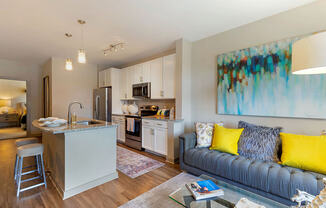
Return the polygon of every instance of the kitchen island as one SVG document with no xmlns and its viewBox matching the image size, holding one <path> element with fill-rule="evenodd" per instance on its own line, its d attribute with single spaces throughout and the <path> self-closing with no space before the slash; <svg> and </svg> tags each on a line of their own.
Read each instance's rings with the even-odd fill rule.
<svg viewBox="0 0 326 208">
<path fill-rule="evenodd" d="M 59 127 L 41 127 L 36 119 L 32 125 L 42 130 L 42 142 L 44 145 L 44 155 L 46 170 L 50 172 L 50 178 L 54 184 L 62 198 L 65 199 L 99 185 L 117 178 L 118 174 L 116 170 L 116 137 L 117 125 L 102 121 L 93 120 L 83 121 L 78 121 L 78 123 Z"/>
</svg>

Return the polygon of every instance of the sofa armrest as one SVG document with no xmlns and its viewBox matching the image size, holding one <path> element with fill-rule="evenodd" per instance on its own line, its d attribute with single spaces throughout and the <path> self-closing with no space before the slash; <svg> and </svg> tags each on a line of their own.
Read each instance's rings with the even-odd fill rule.
<svg viewBox="0 0 326 208">
<path fill-rule="evenodd" d="M 195 147 L 196 143 L 196 134 L 194 133 L 190 133 L 192 134 L 184 134 L 179 137 L 179 151 L 180 149 L 179 156 L 179 161 L 181 170 L 184 170 L 185 168 L 184 159 L 184 155 L 185 151 L 189 150 L 190 149 Z"/>
<path fill-rule="evenodd" d="M 195 148 L 197 139 L 196 133 L 190 133 L 188 134 L 184 134 L 179 137 L 180 141 L 180 145 L 182 141 L 183 144 L 183 147 L 184 151 L 187 151 L 188 149 Z"/>
</svg>

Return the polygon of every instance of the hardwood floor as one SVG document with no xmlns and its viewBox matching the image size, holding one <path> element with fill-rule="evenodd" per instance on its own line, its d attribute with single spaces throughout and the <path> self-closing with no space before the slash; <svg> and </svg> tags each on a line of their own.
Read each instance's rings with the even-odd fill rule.
<svg viewBox="0 0 326 208">
<path fill-rule="evenodd" d="M 164 182 L 180 173 L 179 166 L 167 163 L 162 167 L 133 179 L 119 172 L 119 178 L 99 186 L 77 195 L 63 201 L 48 178 L 48 188 L 46 189 L 43 187 L 33 189 L 22 193 L 18 200 L 16 196 L 16 189 L 13 178 L 13 169 L 15 158 L 15 139 L 10 139 L 8 140 L 0 140 L 0 208 L 23 207 L 47 207 L 51 208 L 62 207 L 76 208 L 83 207 L 88 208 L 92 207 L 101 208 L 101 207 L 112 208 L 117 207 Z M 141 152 L 127 147 L 120 144 L 119 145 L 162 162 L 165 162 L 164 158 L 153 155 L 145 152 Z M 32 164 L 33 162 L 32 158 L 23 165 Z"/>
</svg>

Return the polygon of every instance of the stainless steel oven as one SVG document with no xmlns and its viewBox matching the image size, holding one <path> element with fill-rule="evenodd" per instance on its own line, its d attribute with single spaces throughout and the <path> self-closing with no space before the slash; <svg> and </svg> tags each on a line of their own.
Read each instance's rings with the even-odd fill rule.
<svg viewBox="0 0 326 208">
<path fill-rule="evenodd" d="M 150 98 L 151 96 L 151 83 L 149 82 L 145 83 L 135 84 L 132 85 L 132 97 L 137 98 Z"/>
<path fill-rule="evenodd" d="M 142 149 L 142 133 L 141 135 L 142 129 L 142 121 L 140 116 L 128 115 L 125 116 L 126 120 L 126 126 L 125 143 L 126 145 L 134 148 L 140 150 Z"/>
<path fill-rule="evenodd" d="M 141 106 L 140 109 L 139 115 L 125 115 L 126 121 L 125 126 L 126 124 L 125 143 L 126 145 L 133 148 L 140 150 L 142 150 L 142 117 L 151 116 L 156 114 L 158 110 L 158 106 L 150 105 L 144 105 L 146 106 Z"/>
</svg>

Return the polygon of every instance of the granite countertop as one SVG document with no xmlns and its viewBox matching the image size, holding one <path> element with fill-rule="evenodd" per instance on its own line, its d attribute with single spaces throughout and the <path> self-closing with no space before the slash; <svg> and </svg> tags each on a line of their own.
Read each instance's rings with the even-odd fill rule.
<svg viewBox="0 0 326 208">
<path fill-rule="evenodd" d="M 171 119 L 168 117 L 154 115 L 152 116 L 142 116 L 142 119 L 156 120 L 169 121 L 176 122 L 180 122 L 184 120 L 182 119 Z M 114 116 L 137 116 L 139 115 L 129 114 L 111 114 Z"/>
<path fill-rule="evenodd" d="M 111 122 L 107 122 L 98 120 L 90 119 L 78 119 L 78 121 L 95 121 L 99 123 L 95 124 L 88 125 L 78 124 L 74 124 L 70 125 L 66 124 L 58 127 L 41 127 L 39 124 L 38 120 L 34 120 L 32 123 L 33 126 L 40 129 L 40 130 L 54 134 L 57 134 L 71 132 L 88 130 L 93 129 L 108 128 L 117 127 L 118 125 Z"/>
<path fill-rule="evenodd" d="M 122 114 L 117 113 L 113 113 L 112 116 L 124 116 L 129 114 L 124 114 L 120 113 Z"/>
<path fill-rule="evenodd" d="M 153 116 L 146 116 L 142 117 L 142 119 L 157 120 L 165 121 L 180 122 L 184 120 L 182 119 L 170 119 L 170 117 L 159 116 L 155 116 L 155 115 Z"/>
<path fill-rule="evenodd" d="M 112 116 L 140 116 L 137 114 L 124 114 L 120 113 L 122 114 L 112 114 Z"/>
</svg>

